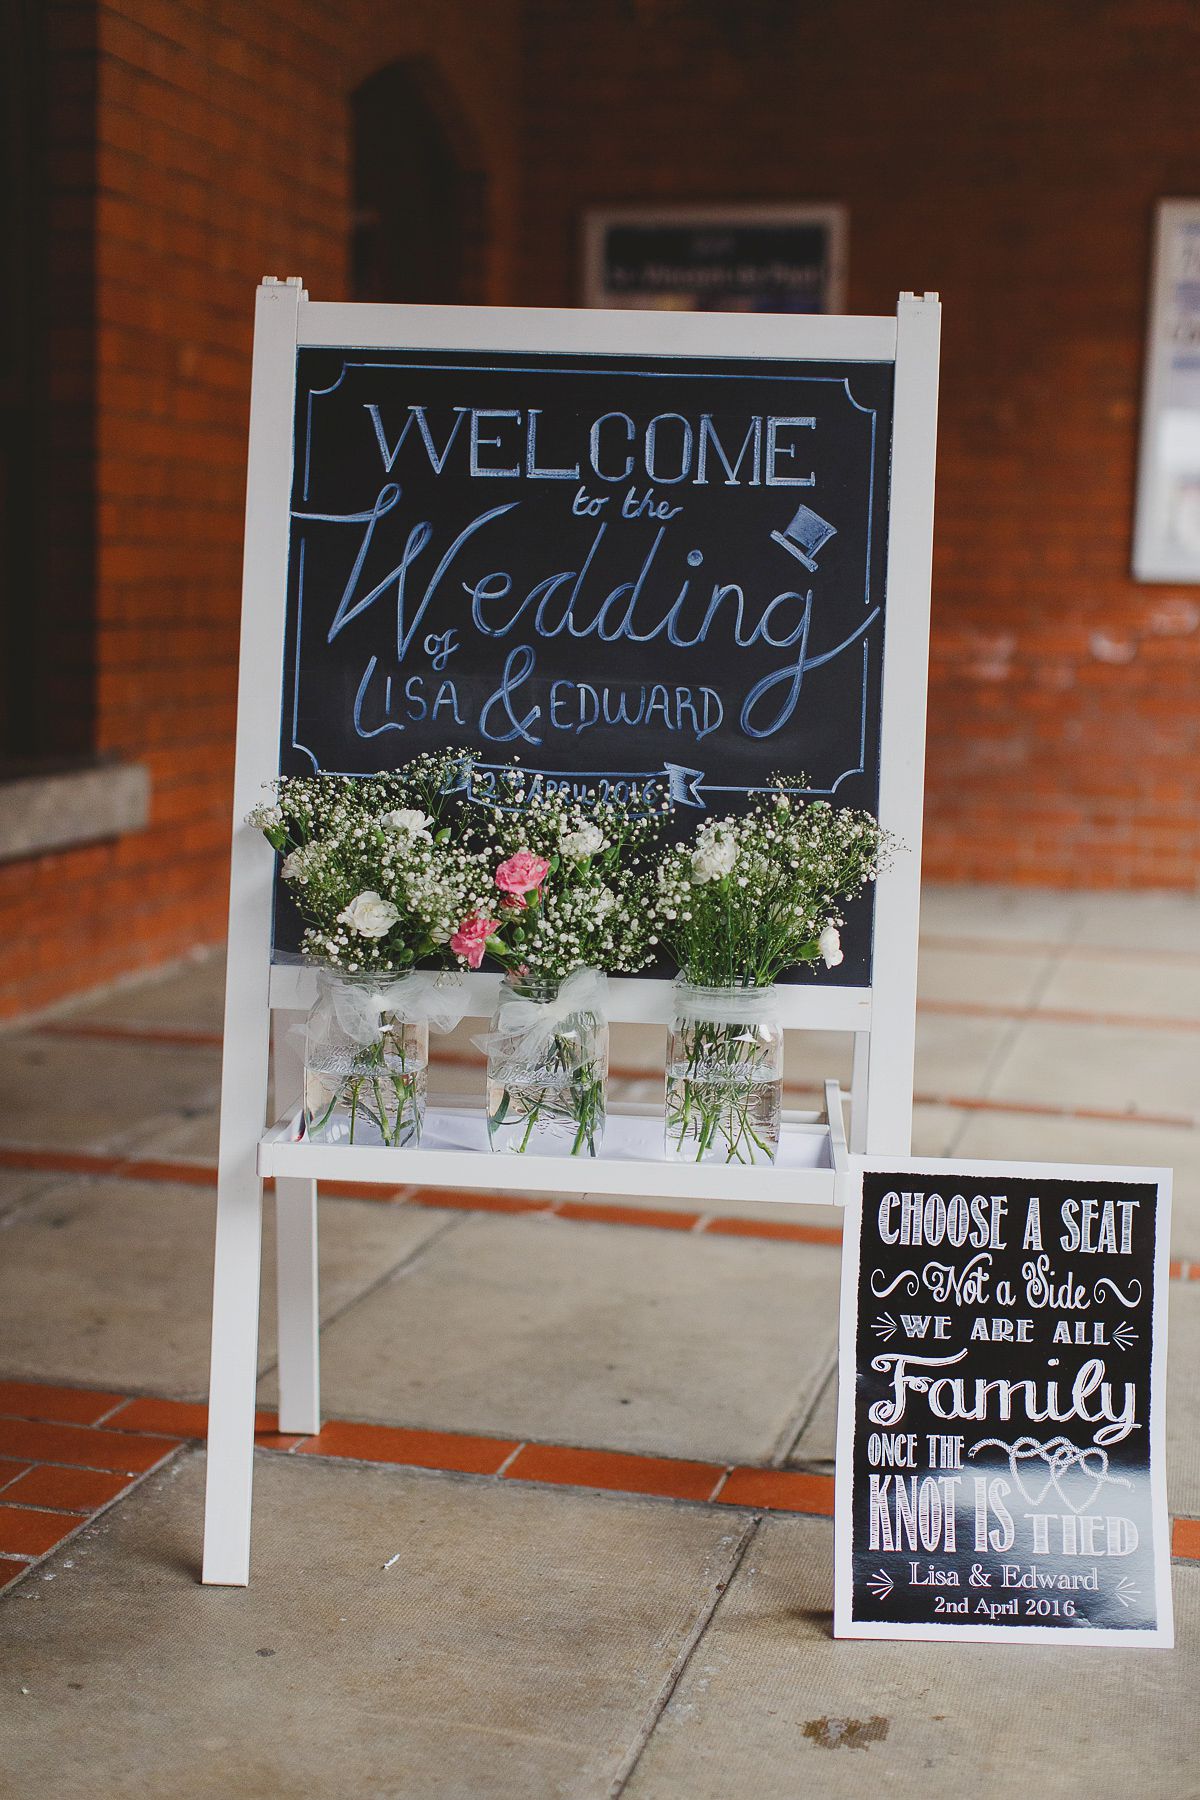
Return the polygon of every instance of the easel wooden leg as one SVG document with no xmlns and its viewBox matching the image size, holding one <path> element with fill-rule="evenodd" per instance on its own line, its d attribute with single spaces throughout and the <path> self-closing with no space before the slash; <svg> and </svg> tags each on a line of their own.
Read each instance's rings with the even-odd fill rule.
<svg viewBox="0 0 1200 1800">
<path fill-rule="evenodd" d="M 275 1185 L 277 1249 L 279 1423 L 280 1432 L 314 1434 L 320 1431 L 319 1312 L 317 1182 L 310 1179 L 277 1178 Z"/>
<path fill-rule="evenodd" d="M 831 1078 L 824 1082 L 826 1113 L 829 1129 L 831 1163 L 835 1173 L 834 1204 L 845 1205 L 848 1197 L 847 1191 L 849 1176 L 848 1151 L 845 1133 L 839 1081 Z"/>
<path fill-rule="evenodd" d="M 855 1032 L 854 1037 L 853 1060 L 852 1064 L 849 1150 L 855 1154 L 863 1154 L 866 1148 L 867 1126 L 867 1094 L 871 1036 L 870 1032 Z"/>
<path fill-rule="evenodd" d="M 229 1175 L 219 1186 L 215 1256 L 203 1580 L 207 1584 L 248 1585 L 249 1568 L 261 1248 L 262 1183 L 256 1176 Z"/>
</svg>

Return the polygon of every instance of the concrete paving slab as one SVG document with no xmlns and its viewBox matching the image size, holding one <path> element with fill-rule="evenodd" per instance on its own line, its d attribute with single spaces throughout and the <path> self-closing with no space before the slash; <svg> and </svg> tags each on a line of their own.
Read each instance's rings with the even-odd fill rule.
<svg viewBox="0 0 1200 1800">
<path fill-rule="evenodd" d="M 1094 1025 L 1083 1027 L 1034 1020 L 1020 1025 L 1001 1055 L 987 1091 L 993 1098 L 1055 1103 L 1086 1108 L 1192 1116 L 1197 1110 L 1197 1048 L 1193 1039 L 1176 1033 Z"/>
<path fill-rule="evenodd" d="M 159 1157 L 206 1162 L 215 1165 L 218 1158 L 220 1111 L 218 1106 L 185 1119 L 176 1119 L 147 1130 L 136 1142 L 136 1155 L 143 1157 Z M 272 1112 L 268 1106 L 268 1118 Z"/>
<path fill-rule="evenodd" d="M 200 1399 L 206 1391 L 215 1200 L 209 1192 L 175 1185 L 81 1181 L 60 1186 L 42 1199 L 5 1232 L 0 1272 L 0 1366 L 7 1377 L 151 1392 L 181 1399 Z"/>
<path fill-rule="evenodd" d="M 784 1079 L 786 1085 L 807 1089 L 821 1095 L 825 1078 L 834 1078 L 840 1081 L 844 1091 L 849 1091 L 853 1053 L 853 1034 L 818 1031 L 787 1031 L 785 1038 L 785 1056 Z M 803 1107 L 807 1104 L 803 1099 L 785 1096 L 785 1104 Z"/>
<path fill-rule="evenodd" d="M 61 1173 L 50 1173 L 34 1170 L 18 1170 L 0 1170 L 0 1221 L 6 1220 L 30 1202 L 51 1189 L 61 1184 L 63 1179 Z"/>
<path fill-rule="evenodd" d="M 824 1521 L 765 1519 L 625 1789 L 625 1800 L 731 1800 L 732 1796 L 770 1796 L 772 1800 L 859 1800 L 879 1793 L 925 1800 L 1128 1800 L 1132 1794 L 1162 1800 L 1192 1800 L 1200 1790 L 1200 1745 L 1195 1726 L 1195 1690 L 1200 1616 L 1200 1568 L 1174 1569 L 1178 1650 L 1159 1650 L 834 1641 L 830 1633 L 832 1527 Z"/>
<path fill-rule="evenodd" d="M 839 1253 L 835 1248 L 556 1220 L 468 1215 L 459 1229 L 440 1238 L 402 1278 L 376 1289 L 322 1334 L 324 1404 L 329 1415 L 383 1423 L 531 1438 L 721 1462 L 765 1460 L 816 1383 L 836 1339 Z M 262 1383 L 262 1404 L 270 1405 L 274 1386 Z"/>
<path fill-rule="evenodd" d="M 663 1098 L 664 1080 L 662 1075 L 650 1075 L 642 1079 L 618 1079 L 610 1075 L 609 1098 L 613 1101 L 629 1101 L 644 1105 L 661 1105 Z"/>
<path fill-rule="evenodd" d="M 1136 964 L 1138 949 L 1143 946 L 1194 954 L 1200 953 L 1200 895 L 1176 890 L 1107 892 L 1079 894 L 1080 907 L 1078 942 L 1085 944 L 1112 944 L 1120 956 Z"/>
<path fill-rule="evenodd" d="M 667 1027 L 614 1022 L 610 1027 L 610 1060 L 614 1066 L 642 1069 L 653 1075 L 662 1076 L 666 1060 Z"/>
<path fill-rule="evenodd" d="M 1052 965 L 1052 959 L 1042 954 L 985 952 L 926 945 L 921 948 L 918 966 L 918 1000 L 946 1001 L 1020 1007 L 1032 1004 Z"/>
<path fill-rule="evenodd" d="M 778 1201 L 757 1202 L 740 1200 L 721 1200 L 708 1203 L 702 1218 L 752 1220 L 772 1225 L 799 1225 L 823 1231 L 841 1231 L 844 1216 L 842 1207 Z M 698 1210 L 696 1201 L 683 1198 L 650 1194 L 641 1196 L 621 1195 L 617 1204 L 638 1211 L 679 1213 L 695 1217 Z M 613 1196 L 584 1194 L 583 1198 L 595 1204 L 613 1205 Z"/>
<path fill-rule="evenodd" d="M 217 947 L 169 967 L 124 980 L 99 995 L 84 996 L 75 1004 L 59 1009 L 56 1016 L 96 1024 L 148 1025 L 160 1029 L 173 1027 L 220 1032 L 223 1024 L 225 973 L 225 957 L 222 947 Z"/>
<path fill-rule="evenodd" d="M 1002 1160 L 1013 1159 L 1169 1167 L 1174 1170 L 1171 1239 L 1173 1256 L 1200 1261 L 1200 1131 L 1129 1122 L 981 1112 L 969 1114 L 952 1155 Z"/>
<path fill-rule="evenodd" d="M 31 1204 L 4 1232 L 0 1264 L 0 1369 L 5 1377 L 130 1390 L 181 1399 L 201 1399 L 207 1391 L 215 1198 L 211 1190 L 171 1184 L 82 1180 L 64 1183 Z M 421 1208 L 329 1199 L 321 1205 L 322 1313 L 330 1318 L 459 1215 Z M 264 1203 L 264 1245 L 259 1364 L 273 1364 L 275 1355 L 274 1208 L 269 1195 Z"/>
<path fill-rule="evenodd" d="M 1200 1019 L 1200 958 L 1194 963 L 1181 960 L 1140 961 L 1135 954 L 1123 954 L 1108 961 L 1066 958 L 1058 962 L 1036 1001 L 1037 1006 L 1195 1021 Z M 1180 1032 L 1176 1039 L 1178 1052 L 1200 1067 L 1200 1038 Z"/>
<path fill-rule="evenodd" d="M 928 1095 L 952 1094 L 973 1097 L 989 1092 L 993 1070 L 999 1065 L 1018 1027 L 1013 1022 L 1002 1019 L 931 1015 L 917 1016 L 914 1091 Z"/>
<path fill-rule="evenodd" d="M 486 1069 L 481 1067 L 462 1066 L 438 1062 L 434 1051 L 428 1070 L 428 1090 L 431 1095 L 462 1095 L 482 1098 L 486 1090 Z"/>
<path fill-rule="evenodd" d="M 22 1032 L 5 1038 L 6 1104 L 1 1136 L 6 1142 L 54 1148 L 78 1148 L 104 1153 L 124 1153 L 157 1132 L 215 1108 L 219 1104 L 220 1052 L 205 1046 L 170 1046 L 124 1041 L 105 1042 Z"/>
<path fill-rule="evenodd" d="M 488 1031 L 488 1021 L 472 1017 L 465 1019 L 449 1033 L 430 1033 L 429 1044 L 431 1059 L 444 1058 L 454 1065 L 454 1074 L 463 1081 L 479 1080 L 482 1092 L 482 1069 L 474 1070 L 469 1067 L 482 1055 L 471 1039 Z"/>
<path fill-rule="evenodd" d="M 913 1108 L 912 1143 L 913 1155 L 948 1157 L 956 1153 L 956 1146 L 967 1122 L 974 1115 L 949 1107 L 916 1103 Z"/>
<path fill-rule="evenodd" d="M 1168 1336 L 1167 1449 L 1168 1503 L 1173 1515 L 1200 1519 L 1200 1385 L 1197 1381 L 1197 1371 L 1200 1367 L 1200 1282 L 1171 1282 Z"/>
<path fill-rule="evenodd" d="M 201 1589 L 195 1579 L 203 1474 L 202 1453 L 187 1452 L 0 1602 L 5 1726 L 0 1738 L 0 1787 L 27 1800 L 466 1800 L 603 1800 L 651 1719 L 665 1683 L 732 1566 L 748 1522 L 740 1513 L 277 1457 L 257 1460 L 254 1567 L 250 1590 Z"/>
<path fill-rule="evenodd" d="M 836 1357 L 830 1367 L 804 1422 L 802 1430 L 786 1460 L 786 1465 L 830 1476 L 834 1475 L 838 1387 Z"/>
<path fill-rule="evenodd" d="M 1084 896 L 1078 892 L 1004 887 L 995 885 L 927 884 L 921 888 L 921 930 L 923 934 L 974 937 L 997 937 L 1041 941 L 1067 941 L 1077 933 L 1084 921 Z"/>
</svg>

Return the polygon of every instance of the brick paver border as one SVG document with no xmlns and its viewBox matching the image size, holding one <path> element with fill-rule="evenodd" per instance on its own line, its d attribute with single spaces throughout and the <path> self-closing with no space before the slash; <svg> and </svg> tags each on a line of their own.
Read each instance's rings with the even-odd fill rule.
<svg viewBox="0 0 1200 1800">
<path fill-rule="evenodd" d="M 813 1226 L 792 1222 L 654 1209 L 579 1200 L 553 1200 L 479 1191 L 403 1187 L 389 1188 L 353 1182 L 321 1181 L 320 1190 L 326 1196 L 418 1205 L 438 1209 L 539 1215 L 569 1220 L 712 1235 L 725 1235 L 840 1247 L 842 1230 L 835 1226 Z M 216 1187 L 216 1165 L 190 1160 L 138 1159 L 0 1144 L 0 1167 L 143 1181 Z M 1169 1264 L 1170 1279 L 1200 1281 L 1200 1262 L 1177 1258 Z M 265 1187 L 273 1190 L 273 1179 L 266 1179 Z"/>
<path fill-rule="evenodd" d="M 15 1381 L 0 1383 L 0 1589 L 21 1577 L 92 1519 L 118 1501 L 186 1442 L 204 1441 L 208 1408 L 199 1404 Z M 280 1434 L 275 1413 L 256 1414 L 256 1443 L 263 1451 L 389 1465 L 556 1486 L 822 1517 L 833 1516 L 833 1477 L 799 1470 L 715 1464 L 584 1447 L 333 1420 L 311 1437 Z M 1178 1559 L 1200 1561 L 1200 1520 L 1179 1517 L 1173 1524 L 1172 1555 Z"/>
</svg>

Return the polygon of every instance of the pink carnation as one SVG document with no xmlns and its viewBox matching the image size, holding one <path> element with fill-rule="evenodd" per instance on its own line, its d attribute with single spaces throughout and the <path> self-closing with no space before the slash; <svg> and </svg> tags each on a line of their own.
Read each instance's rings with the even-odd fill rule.
<svg viewBox="0 0 1200 1800">
<path fill-rule="evenodd" d="M 498 867 L 494 877 L 495 883 L 503 894 L 519 896 L 539 888 L 550 868 L 549 861 L 525 850 L 516 853 Z"/>
<path fill-rule="evenodd" d="M 482 963 L 487 940 L 497 928 L 499 921 L 485 918 L 477 914 L 464 919 L 449 940 L 451 950 L 464 958 L 471 969 L 478 969 Z"/>
</svg>

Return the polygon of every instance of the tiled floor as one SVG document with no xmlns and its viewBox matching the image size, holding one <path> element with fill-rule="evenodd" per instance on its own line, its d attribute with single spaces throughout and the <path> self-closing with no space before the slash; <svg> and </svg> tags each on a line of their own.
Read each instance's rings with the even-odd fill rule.
<svg viewBox="0 0 1200 1800">
<path fill-rule="evenodd" d="M 1056 1708 L 1043 1718 L 1044 1652 L 831 1643 L 828 1627 L 838 1215 L 831 1209 L 742 1206 L 714 1216 L 651 1196 L 624 1202 L 322 1188 L 324 1430 L 314 1439 L 276 1433 L 270 1202 L 264 1274 L 255 1559 L 248 1593 L 196 1586 L 219 1066 L 220 963 L 199 958 L 165 980 L 127 986 L 6 1036 L 11 1099 L 0 1144 L 0 1583 L 0 1682 L 13 1697 L 0 1736 L 0 1789 L 41 1800 L 385 1794 L 427 1800 L 539 1796 L 825 1800 L 869 1790 L 993 1799 L 1033 1786 L 1057 1797 L 1195 1799 L 1200 1777 L 1186 1696 L 1195 1689 L 1200 1561 L 1200 1124 L 1200 905 L 1193 898 L 936 889 L 925 897 L 914 1143 L 924 1153 L 1173 1164 L 1176 1176 L 1168 1428 L 1180 1648 L 1172 1654 L 1074 1651 L 1056 1671 Z M 663 1051 L 658 1032 L 616 1029 L 615 1091 L 652 1098 Z M 789 1046 L 788 1080 L 797 1097 L 848 1071 L 848 1041 L 816 1033 Z M 442 1046 L 434 1084 L 459 1089 L 480 1081 L 468 1025 Z"/>
<path fill-rule="evenodd" d="M 208 1410 L 201 1404 L 137 1397 L 36 1383 L 0 1381 L 0 1587 L 24 1574 L 31 1563 L 68 1541 L 85 1520 L 92 1519 L 166 1461 L 185 1439 L 205 1441 Z M 523 1482 L 832 1515 L 834 1486 L 829 1476 L 615 1452 L 474 1434 L 399 1428 L 331 1418 L 314 1438 L 279 1434 L 274 1412 L 257 1414 L 256 1446 L 262 1451 L 492 1476 Z"/>
</svg>

